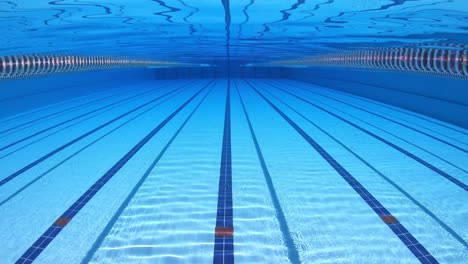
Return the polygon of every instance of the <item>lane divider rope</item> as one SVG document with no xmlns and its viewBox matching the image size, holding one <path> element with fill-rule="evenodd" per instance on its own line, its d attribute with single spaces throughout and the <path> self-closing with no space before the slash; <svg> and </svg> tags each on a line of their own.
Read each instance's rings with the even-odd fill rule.
<svg viewBox="0 0 468 264">
<path fill-rule="evenodd" d="M 133 59 L 111 56 L 93 56 L 71 55 L 28 54 L 30 55 L 10 55 L 0 56 L 0 80 L 21 78 L 48 75 L 60 73 L 99 70 L 103 70 L 123 68 L 160 67 L 175 66 L 183 66 L 183 64 L 173 62 L 152 60 Z"/>
<path fill-rule="evenodd" d="M 268 65 L 281 66 L 316 66 L 329 67 L 352 68 L 373 69 L 423 73 L 428 74 L 436 74 L 455 78 L 468 79 L 468 49 L 419 48 L 406 47 L 404 48 L 378 48 L 357 50 L 343 51 L 320 55 L 309 58 L 278 61 L 268 63 Z"/>
</svg>

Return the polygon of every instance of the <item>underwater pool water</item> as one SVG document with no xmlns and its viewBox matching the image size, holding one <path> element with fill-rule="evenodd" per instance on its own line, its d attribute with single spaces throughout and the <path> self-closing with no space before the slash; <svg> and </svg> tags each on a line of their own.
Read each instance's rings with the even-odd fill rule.
<svg viewBox="0 0 468 264">
<path fill-rule="evenodd" d="M 90 1 L 80 0 L 46 1 L 0 1 L 1 39 L 0 52 L 0 144 L 0 263 L 387 263 L 468 263 L 468 131 L 467 126 L 468 101 L 466 65 L 468 5 L 465 1 L 408 0 L 344 1 L 294 1 L 244 0 Z M 116 64 L 133 67 L 129 70 L 116 70 Z M 93 73 L 64 73 L 87 70 Z"/>
</svg>

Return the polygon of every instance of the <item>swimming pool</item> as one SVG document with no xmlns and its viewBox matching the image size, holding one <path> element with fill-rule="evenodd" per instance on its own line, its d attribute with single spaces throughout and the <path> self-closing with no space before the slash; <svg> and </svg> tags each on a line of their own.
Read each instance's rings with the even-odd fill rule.
<svg viewBox="0 0 468 264">
<path fill-rule="evenodd" d="M 0 1 L 0 11 L 6 36 L 0 51 L 2 85 L 0 130 L 0 263 L 468 263 L 468 159 L 467 100 L 466 83 L 466 17 L 468 6 L 461 1 L 356 1 L 355 5 L 340 1 L 289 1 L 279 5 L 266 1 L 119 1 L 104 3 L 77 0 L 44 2 Z M 307 34 L 316 34 L 316 40 L 301 39 Z M 352 45 L 351 53 L 343 53 L 343 47 Z M 321 56 L 305 57 L 304 51 Z M 424 38 L 414 32 L 426 30 Z M 345 30 L 354 30 L 347 40 Z M 365 23 L 365 31 L 354 28 Z M 37 39 L 33 46 L 26 38 Z M 123 65 L 131 70 L 115 70 Z M 392 23 L 404 24 L 399 30 Z M 447 48 L 443 40 L 454 43 Z"/>
</svg>

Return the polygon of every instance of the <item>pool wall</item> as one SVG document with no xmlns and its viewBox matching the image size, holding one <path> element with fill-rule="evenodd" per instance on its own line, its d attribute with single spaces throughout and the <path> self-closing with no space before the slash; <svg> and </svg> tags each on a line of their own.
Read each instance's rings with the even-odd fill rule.
<svg viewBox="0 0 468 264">
<path fill-rule="evenodd" d="M 291 79 L 307 82 L 373 99 L 413 111 L 441 120 L 466 128 L 468 128 L 468 91 L 467 80 L 459 79 L 447 78 L 443 76 L 397 72 L 385 71 L 376 71 L 330 68 L 290 68 L 286 74 Z"/>
<path fill-rule="evenodd" d="M 0 81 L 0 86 L 2 91 L 0 94 L 0 117 L 3 117 L 26 111 L 43 106 L 107 89 L 117 88 L 133 82 L 136 80 L 141 81 L 150 80 L 154 79 L 154 69 L 128 69 L 124 70 L 96 71 L 58 74 L 41 77 L 37 77 L 21 79 L 5 80 Z"/>
<path fill-rule="evenodd" d="M 227 77 L 236 78 L 287 78 L 288 71 L 281 67 L 229 67 L 231 68 L 223 67 L 190 67 L 168 68 L 163 68 L 155 69 L 156 79 L 174 79 L 197 78 L 229 78 Z"/>
<path fill-rule="evenodd" d="M 149 69 L 137 69 L 85 72 L 52 75 L 44 77 L 9 80 L 2 81 L 2 92 L 0 96 L 0 117 L 7 116 L 17 113 L 106 89 L 114 89 L 129 83 L 149 81 L 156 79 L 185 79 L 200 78 L 204 79 L 219 78 L 286 78 L 310 83 L 376 100 L 423 114 L 441 120 L 463 127 L 468 129 L 468 90 L 466 86 L 467 80 L 448 78 L 441 76 L 422 74 L 330 68 L 293 68 L 271 67 L 210 67 L 184 67 Z"/>
</svg>

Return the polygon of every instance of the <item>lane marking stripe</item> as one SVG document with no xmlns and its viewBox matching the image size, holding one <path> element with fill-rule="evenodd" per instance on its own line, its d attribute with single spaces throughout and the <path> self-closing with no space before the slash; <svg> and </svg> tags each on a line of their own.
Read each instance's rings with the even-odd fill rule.
<svg viewBox="0 0 468 264">
<path fill-rule="evenodd" d="M 207 87 L 211 84 L 211 82 L 203 87 L 179 107 L 150 132 L 140 141 L 116 163 L 100 178 L 76 201 L 46 230 L 20 258 L 16 262 L 16 264 L 21 264 L 32 263 L 50 243 L 76 215 L 119 170 L 150 140 L 168 123 L 203 91 Z M 57 225 L 57 221 L 60 224 L 65 223 L 65 225 Z"/>
<path fill-rule="evenodd" d="M 388 145 L 397 150 L 403 154 L 411 158 L 424 166 L 438 174 L 460 187 L 466 191 L 468 191 L 468 185 L 467 185 L 459 180 L 438 168 L 426 161 L 413 154 L 391 142 L 352 122 L 343 118 L 343 117 L 339 116 L 332 112 L 325 109 L 325 108 L 321 107 L 310 101 L 300 97 L 275 85 L 269 83 L 269 85 L 278 89 L 294 97 L 327 113 L 348 124 L 371 136 L 380 141 Z"/>
<path fill-rule="evenodd" d="M 86 145 L 56 164 L 43 173 L 33 179 L 6 198 L 0 202 L 0 206 L 2 206 L 8 202 L 23 191 L 39 180 L 44 177 L 55 169 L 62 165 L 87 149 L 104 138 L 111 134 L 140 117 L 151 111 L 166 102 L 179 95 L 184 91 L 179 91 L 175 93 L 153 105 L 149 108 L 136 115 L 131 118 L 120 124 L 116 127 L 99 137 Z"/>
<path fill-rule="evenodd" d="M 320 127 L 315 123 L 307 117 L 293 108 L 287 103 L 275 95 L 263 88 L 262 90 L 269 94 L 297 114 L 303 118 L 311 124 L 329 137 L 352 154 L 354 156 L 362 162 L 386 181 L 399 191 L 407 198 L 411 201 L 422 210 L 435 221 L 450 234 L 451 234 L 453 238 L 457 240 L 463 245 L 468 248 L 468 245 L 465 240 L 446 224 L 427 208 L 413 197 L 401 187 L 386 176 L 369 163 L 332 135 Z"/>
<path fill-rule="evenodd" d="M 117 101 L 97 108 L 87 112 L 60 122 L 56 124 L 36 132 L 30 135 L 23 138 L 17 140 L 4 146 L 0 147 L 0 151 L 3 151 L 12 147 L 18 144 L 34 137 L 40 135 L 49 131 L 53 129 L 87 116 L 113 106 L 115 106 L 127 101 L 131 101 L 133 99 L 137 98 L 146 94 L 156 92 L 154 91 L 158 91 L 161 89 L 154 90 L 150 89 L 150 90 L 145 91 Z M 164 87 L 159 87 L 162 88 Z"/>
<path fill-rule="evenodd" d="M 0 182 L 0 187 L 27 171 L 36 166 L 42 162 L 58 153 L 68 147 L 89 136 L 111 124 L 132 113 L 137 111 L 142 108 L 146 106 L 183 88 L 189 85 L 190 83 L 183 86 L 173 90 L 149 101 L 131 110 L 116 117 L 97 127 L 74 139 L 70 141 L 50 152 L 41 157 L 15 172 L 4 178 Z"/>
<path fill-rule="evenodd" d="M 356 105 L 342 101 L 342 100 L 330 97 L 330 96 L 315 92 L 304 88 L 291 85 L 293 87 L 297 89 L 304 90 L 310 93 L 316 94 L 323 97 L 336 101 L 349 106 L 356 109 L 363 111 L 375 116 L 379 117 L 388 121 L 402 126 L 431 138 L 442 143 L 450 146 L 463 152 L 468 153 L 468 151 L 465 149 L 455 145 L 445 140 L 432 135 L 421 130 L 410 126 L 382 115 L 368 110 Z M 432 130 L 429 128 L 424 128 L 427 129 L 427 130 L 445 137 L 438 132 Z M 446 137 L 458 142 L 458 143 L 465 144 L 465 143 L 453 138 L 446 136 Z M 413 125 L 420 127 L 419 125 L 415 124 Z"/>
<path fill-rule="evenodd" d="M 253 86 L 249 82 L 245 82 L 262 98 L 286 121 L 316 150 L 329 165 L 333 167 L 336 172 L 345 180 L 372 209 L 380 218 L 389 218 L 392 214 L 355 178 L 339 163 L 319 144 L 314 140 L 301 128 L 291 119 Z M 417 240 L 400 222 L 387 224 L 387 225 L 407 247 L 421 263 L 439 263 Z"/>
<path fill-rule="evenodd" d="M 90 263 L 95 253 L 100 247 L 109 233 L 124 211 L 128 206 L 143 184 L 150 175 L 154 176 L 153 171 L 168 149 L 189 121 L 202 104 L 213 89 L 213 86 L 197 105 L 170 139 L 151 164 L 137 183 L 133 188 L 120 206 L 116 211 L 96 240 L 93 244 L 91 248 L 83 259 L 81 263 Z"/>
</svg>

